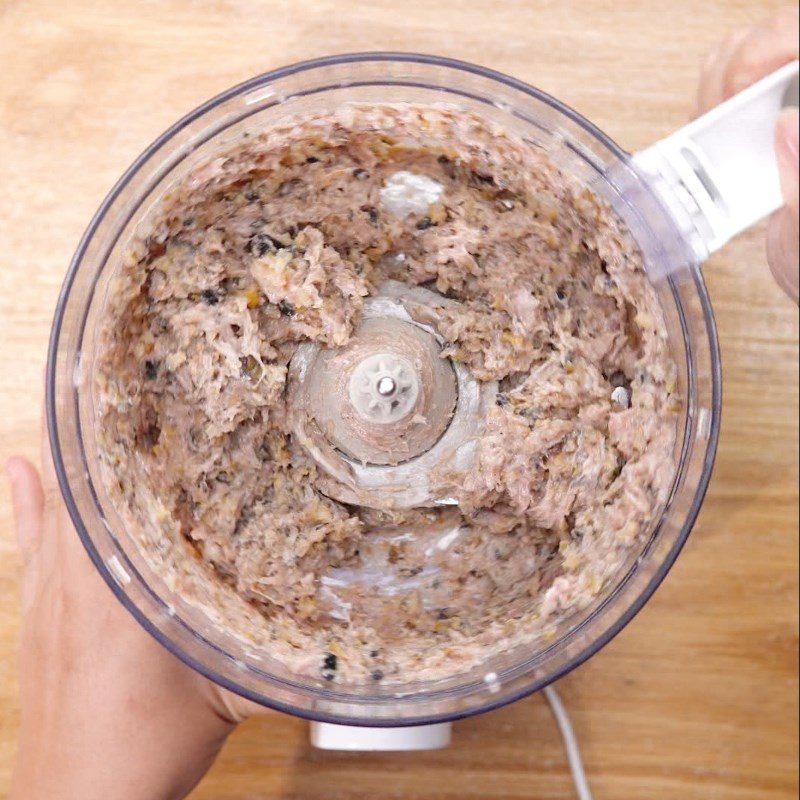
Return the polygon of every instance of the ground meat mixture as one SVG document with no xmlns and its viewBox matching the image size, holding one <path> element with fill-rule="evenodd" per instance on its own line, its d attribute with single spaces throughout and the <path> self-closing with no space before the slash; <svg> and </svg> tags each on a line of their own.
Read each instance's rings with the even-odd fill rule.
<svg viewBox="0 0 800 800">
<path fill-rule="evenodd" d="M 195 169 L 168 193 L 132 243 L 109 288 L 94 376 L 105 487 L 146 558 L 166 584 L 220 626 L 302 677 L 345 683 L 397 683 L 460 673 L 517 644 L 543 645 L 568 615 L 588 607 L 620 578 L 620 567 L 643 546 L 672 484 L 679 403 L 661 308 L 644 272 L 640 253 L 619 219 L 596 196 L 560 172 L 542 151 L 472 115 L 443 107 L 355 105 L 246 134 L 225 152 Z M 370 508 L 341 503 L 321 491 L 322 469 L 293 439 L 287 406 L 287 373 L 295 350 L 309 341 L 331 349 L 347 345 L 368 301 L 388 279 L 427 288 L 448 299 L 435 322 L 444 357 L 465 366 L 480 383 L 497 382 L 470 468 L 436 476 L 448 503 L 416 508 Z"/>
</svg>

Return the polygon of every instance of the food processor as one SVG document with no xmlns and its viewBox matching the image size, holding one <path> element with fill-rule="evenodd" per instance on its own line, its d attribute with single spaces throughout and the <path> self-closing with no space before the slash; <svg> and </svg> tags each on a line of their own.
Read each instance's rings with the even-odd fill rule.
<svg viewBox="0 0 800 800">
<path fill-rule="evenodd" d="M 50 344 L 46 392 L 49 435 L 60 486 L 72 520 L 92 560 L 119 600 L 148 632 L 184 662 L 218 684 L 260 704 L 314 721 L 312 740 L 317 746 L 356 749 L 409 749 L 446 745 L 451 720 L 492 709 L 547 687 L 598 651 L 628 623 L 657 588 L 679 553 L 695 521 L 709 481 L 719 432 L 721 393 L 720 358 L 712 310 L 700 270 L 701 263 L 732 236 L 781 205 L 772 141 L 775 116 L 797 86 L 797 63 L 790 64 L 646 151 L 631 156 L 571 108 L 521 81 L 475 65 L 437 57 L 392 53 L 365 53 L 322 58 L 272 71 L 228 90 L 184 117 L 155 141 L 123 175 L 94 216 L 71 263 L 57 307 Z M 294 675 L 266 652 L 248 646 L 172 590 L 151 569 L 106 494 L 100 475 L 92 373 L 107 290 L 127 245 L 171 187 L 194 168 L 233 145 L 243 132 L 269 128 L 291 115 L 332 110 L 346 103 L 447 104 L 493 121 L 545 153 L 563 171 L 608 202 L 632 231 L 664 311 L 672 354 L 678 365 L 678 393 L 683 399 L 670 497 L 639 549 L 632 553 L 615 581 L 591 606 L 562 619 L 548 642 L 520 647 L 492 657 L 471 670 L 439 680 L 387 685 L 348 685 Z M 404 348 L 392 345 L 400 326 L 409 325 L 409 309 L 431 306 L 425 291 L 388 286 L 367 303 L 361 327 L 365 342 L 386 341 L 386 347 L 362 352 L 345 394 L 363 419 L 393 424 L 435 384 L 433 419 L 447 420 L 424 441 L 409 441 L 409 447 L 421 458 L 473 424 L 483 404 L 492 402 L 493 388 L 447 367 L 421 381 L 413 364 L 427 346 L 423 319 L 417 318 Z M 367 462 L 374 445 L 340 415 L 334 415 L 337 463 L 329 465 L 340 498 L 349 503 L 364 487 L 407 497 L 411 506 L 427 493 L 425 469 L 397 457 L 392 465 L 390 486 L 374 464 L 341 477 L 340 453 L 350 454 L 350 465 Z M 288 391 L 296 408 L 317 403 L 337 369 L 318 369 L 337 354 L 308 344 L 292 361 Z M 320 444 L 298 414 L 292 435 L 312 448 Z"/>
</svg>

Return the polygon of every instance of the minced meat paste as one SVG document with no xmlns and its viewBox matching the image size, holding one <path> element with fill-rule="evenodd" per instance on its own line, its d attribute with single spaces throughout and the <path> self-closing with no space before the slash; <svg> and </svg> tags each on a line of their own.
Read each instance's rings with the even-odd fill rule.
<svg viewBox="0 0 800 800">
<path fill-rule="evenodd" d="M 93 373 L 105 488 L 148 562 L 168 586 L 223 628 L 300 676 L 344 683 L 397 683 L 460 673 L 515 645 L 549 642 L 558 622 L 589 606 L 619 579 L 621 567 L 645 542 L 671 487 L 679 403 L 663 316 L 632 236 L 605 203 L 556 168 L 544 152 L 474 115 L 446 107 L 364 105 L 296 118 L 245 136 L 172 186 L 131 244 L 108 289 Z M 442 299 L 423 330 L 449 371 L 441 380 L 455 397 L 458 374 L 491 397 L 468 425 L 472 442 L 466 462 L 444 462 L 425 477 L 431 499 L 413 507 L 336 492 L 324 461 L 297 440 L 289 386 L 294 355 L 309 346 L 329 359 L 346 352 L 383 288 L 400 284 Z M 428 449 L 442 439 L 456 400 L 441 401 L 436 431 L 424 413 L 408 418 L 417 431 L 399 438 Z M 404 361 L 395 373 L 423 397 L 426 379 L 403 378 Z M 330 458 L 349 458 L 332 445 Z M 397 387 L 384 379 L 379 392 Z M 364 457 L 349 461 L 356 472 Z M 378 468 L 393 469 L 390 456 Z"/>
</svg>

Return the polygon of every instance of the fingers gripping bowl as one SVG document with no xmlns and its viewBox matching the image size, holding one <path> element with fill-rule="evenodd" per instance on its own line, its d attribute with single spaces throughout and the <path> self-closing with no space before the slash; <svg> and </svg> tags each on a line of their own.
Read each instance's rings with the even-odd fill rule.
<svg viewBox="0 0 800 800">
<path fill-rule="evenodd" d="M 641 606 L 669 568 L 691 527 L 708 480 L 718 427 L 719 387 L 716 341 L 705 288 L 671 219 L 618 149 L 583 119 L 530 87 L 471 66 L 415 56 L 366 55 L 323 60 L 268 74 L 224 94 L 173 127 L 128 171 L 97 214 L 76 255 L 57 311 L 48 376 L 48 412 L 55 459 L 65 497 L 88 551 L 120 599 L 157 638 L 200 672 L 252 699 L 308 717 L 373 725 L 395 725 L 452 718 L 508 702 L 553 680 L 600 648 Z M 567 440 L 590 405 L 599 419 L 579 426 L 573 440 L 585 465 L 610 443 L 595 434 L 648 395 L 634 350 L 649 347 L 649 363 L 660 365 L 648 403 L 658 410 L 659 467 L 649 469 L 650 496 L 635 529 L 606 521 L 596 529 L 618 533 L 605 574 L 579 573 L 593 591 L 556 608 L 559 582 L 588 515 L 604 513 L 595 491 L 582 507 L 573 481 L 562 483 L 571 496 L 563 508 L 547 493 L 513 501 L 508 475 L 487 488 L 486 436 L 495 431 L 505 448 L 556 416 Z M 180 433 L 180 358 L 192 361 L 198 330 L 227 314 L 239 343 L 250 320 L 270 336 L 255 350 L 220 354 L 218 383 L 201 404 L 207 415 L 189 454 L 161 416 L 169 397 L 173 428 Z M 317 516 L 302 520 L 325 544 L 322 563 L 305 541 L 315 563 L 266 583 L 264 563 L 225 549 L 225 518 L 253 530 L 246 541 L 263 543 L 279 476 L 292 487 L 283 509 Z M 586 311 L 599 295 L 619 293 L 598 320 L 608 322 L 620 308 L 634 341 L 620 342 L 613 358 L 553 345 L 552 329 L 540 334 L 583 285 Z M 508 214 L 520 216 L 505 231 L 533 226 L 528 241 L 577 230 L 574 240 L 552 242 L 561 259 L 536 251 L 536 270 L 492 237 Z M 592 374 L 597 393 L 569 412 L 550 413 L 542 391 L 558 370 L 558 381 Z M 213 460 L 213 436 L 235 437 L 228 468 L 191 474 L 164 505 L 170 481 L 202 453 Z M 321 302 L 307 302 L 279 276 L 296 274 L 322 264 Z M 651 287 L 633 260 L 676 259 L 685 257 L 687 269 Z M 379 576 L 389 569 L 393 579 L 416 583 L 402 614 L 381 589 Z M 442 593 L 426 577 L 432 562 L 404 544 L 409 535 L 445 545 L 435 555 Z M 194 333 L 181 348 L 150 335 L 156 324 L 178 331 L 174 318 L 191 319 Z M 413 208 L 414 194 L 389 191 L 405 174 L 427 177 L 425 210 Z M 182 579 L 163 567 L 174 544 L 196 551 Z M 609 491 L 626 467 L 613 458 L 599 468 L 593 484 Z M 463 244 L 465 220 L 477 228 L 479 242 L 438 261 L 432 255 Z M 253 180 L 252 160 L 267 150 L 284 163 Z M 520 337 L 494 357 L 476 335 L 480 328 L 490 337 Z M 263 457 L 242 461 L 248 435 L 257 436 Z M 144 529 L 160 513 L 179 537 Z M 611 249 L 592 239 L 592 225 L 614 233 Z M 135 426 L 125 402 L 134 385 L 140 399 Z M 272 555 L 285 544 L 286 521 L 269 544 Z M 552 570 L 521 566 L 531 552 Z M 279 201 L 281 226 L 261 209 Z M 316 187 L 295 204 L 298 220 L 290 220 L 292 195 Z M 216 240 L 210 234 L 224 206 L 228 215 Z M 207 506 L 187 488 L 213 489 Z M 597 342 L 614 330 L 595 329 L 582 342 Z M 573 223 L 560 226 L 550 217 L 569 211 Z M 223 175 L 234 152 L 239 176 Z M 501 258 L 509 286 L 494 280 Z M 347 414 L 319 401 L 331 394 Z M 328 299 L 338 315 L 318 316 Z M 438 452 L 426 469 L 408 467 Z M 491 545 L 494 562 L 490 571 L 482 560 Z M 222 580 L 192 578 L 209 569 Z M 503 608 L 505 626 L 487 610 Z M 553 281 L 562 268 L 575 280 Z M 247 232 L 229 233 L 246 218 Z M 472 324 L 460 323 L 465 304 Z M 272 424 L 258 414 L 272 408 Z M 527 168 L 502 172 L 510 162 Z"/>
</svg>

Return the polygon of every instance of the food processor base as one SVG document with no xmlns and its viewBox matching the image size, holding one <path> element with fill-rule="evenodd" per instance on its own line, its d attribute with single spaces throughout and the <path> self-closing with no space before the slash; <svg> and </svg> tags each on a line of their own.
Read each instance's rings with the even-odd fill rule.
<svg viewBox="0 0 800 800">
<path fill-rule="evenodd" d="M 360 727 L 318 722 L 311 722 L 310 737 L 312 745 L 323 750 L 388 752 L 433 750 L 447 747 L 451 742 L 451 723 L 445 723 L 417 726 L 390 728 Z M 542 694 L 549 705 L 563 742 L 576 794 L 576 800 L 594 800 L 589 786 L 578 743 L 569 715 L 554 686 L 550 685 L 542 689 Z"/>
<path fill-rule="evenodd" d="M 451 740 L 451 723 L 441 723 L 421 726 L 386 728 L 350 726 L 318 722 L 311 722 L 310 739 L 313 746 L 319 749 L 345 751 L 415 751 L 439 749 L 449 746 Z"/>
</svg>

